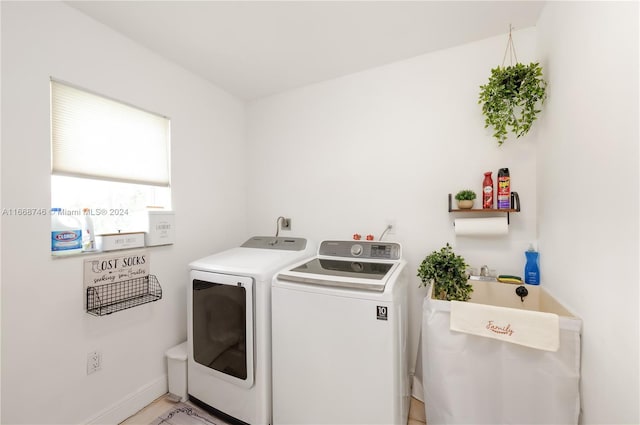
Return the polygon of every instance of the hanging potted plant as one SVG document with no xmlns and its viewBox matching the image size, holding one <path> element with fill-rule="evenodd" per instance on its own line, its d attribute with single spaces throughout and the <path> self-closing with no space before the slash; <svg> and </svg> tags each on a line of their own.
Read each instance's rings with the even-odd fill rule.
<svg viewBox="0 0 640 425">
<path fill-rule="evenodd" d="M 438 251 L 434 251 L 425 258 L 419 267 L 417 276 L 422 280 L 420 286 L 433 285 L 433 298 L 450 301 L 467 301 L 470 297 L 473 287 L 469 285 L 466 270 L 467 265 L 464 259 L 460 256 L 456 255 L 448 243 Z"/>
<path fill-rule="evenodd" d="M 546 82 L 543 78 L 541 66 L 537 62 L 526 65 L 517 62 L 510 29 L 509 38 L 507 49 L 516 60 L 516 64 L 508 66 L 499 66 L 491 70 L 491 75 L 487 84 L 481 86 L 478 103 L 482 105 L 482 111 L 485 117 L 485 128 L 492 127 L 494 131 L 493 135 L 501 146 L 506 141 L 509 128 L 518 138 L 528 133 L 540 110 L 539 105 L 543 104 L 546 97 Z"/>
</svg>

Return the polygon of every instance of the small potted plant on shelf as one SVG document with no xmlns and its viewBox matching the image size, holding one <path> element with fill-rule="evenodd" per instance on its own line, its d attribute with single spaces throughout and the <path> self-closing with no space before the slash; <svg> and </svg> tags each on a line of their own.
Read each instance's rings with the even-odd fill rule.
<svg viewBox="0 0 640 425">
<path fill-rule="evenodd" d="M 460 190 L 455 196 L 459 209 L 471 209 L 473 206 L 475 198 L 476 200 L 476 195 L 474 191 L 470 190 Z"/>
<path fill-rule="evenodd" d="M 466 301 L 470 299 L 470 295 L 474 288 L 468 284 L 468 278 L 466 272 L 467 265 L 464 259 L 460 256 L 455 254 L 448 242 L 440 251 L 434 251 L 425 258 L 419 267 L 417 276 L 422 280 L 420 286 L 433 285 L 432 298 L 449 301 Z"/>
</svg>

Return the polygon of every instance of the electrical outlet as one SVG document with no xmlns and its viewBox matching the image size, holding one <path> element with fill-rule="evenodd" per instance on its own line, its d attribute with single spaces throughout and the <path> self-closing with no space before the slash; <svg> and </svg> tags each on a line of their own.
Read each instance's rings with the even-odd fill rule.
<svg viewBox="0 0 640 425">
<path fill-rule="evenodd" d="M 281 222 L 281 230 L 291 230 L 291 218 L 283 218 Z"/>
<path fill-rule="evenodd" d="M 395 219 L 387 219 L 386 221 L 386 225 L 385 229 L 388 229 L 386 233 L 386 234 L 390 235 L 392 234 L 396 234 L 397 225 Z"/>
<path fill-rule="evenodd" d="M 91 374 L 98 371 L 102 369 L 102 357 L 100 351 L 94 351 L 87 354 L 87 375 Z"/>
</svg>

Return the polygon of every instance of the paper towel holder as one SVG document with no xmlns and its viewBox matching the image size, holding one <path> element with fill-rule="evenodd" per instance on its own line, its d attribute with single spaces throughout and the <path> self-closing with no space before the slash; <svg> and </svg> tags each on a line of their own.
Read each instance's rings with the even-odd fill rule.
<svg viewBox="0 0 640 425">
<path fill-rule="evenodd" d="M 494 208 L 488 209 L 452 209 L 452 195 L 450 192 L 448 195 L 448 211 L 451 212 L 478 213 L 507 213 L 507 223 L 510 224 L 510 213 L 516 212 L 520 212 L 520 201 L 519 196 L 517 192 L 511 192 L 511 204 L 512 208 L 506 209 L 498 209 Z"/>
</svg>

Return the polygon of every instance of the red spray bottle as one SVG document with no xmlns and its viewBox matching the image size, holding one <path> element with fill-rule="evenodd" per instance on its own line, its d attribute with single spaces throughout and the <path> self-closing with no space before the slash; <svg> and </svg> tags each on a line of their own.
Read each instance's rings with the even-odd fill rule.
<svg viewBox="0 0 640 425">
<path fill-rule="evenodd" d="M 483 196 L 483 209 L 493 209 L 493 202 L 494 197 L 493 193 L 494 191 L 493 187 L 492 172 L 484 172 L 483 190 L 482 188 Z"/>
</svg>

